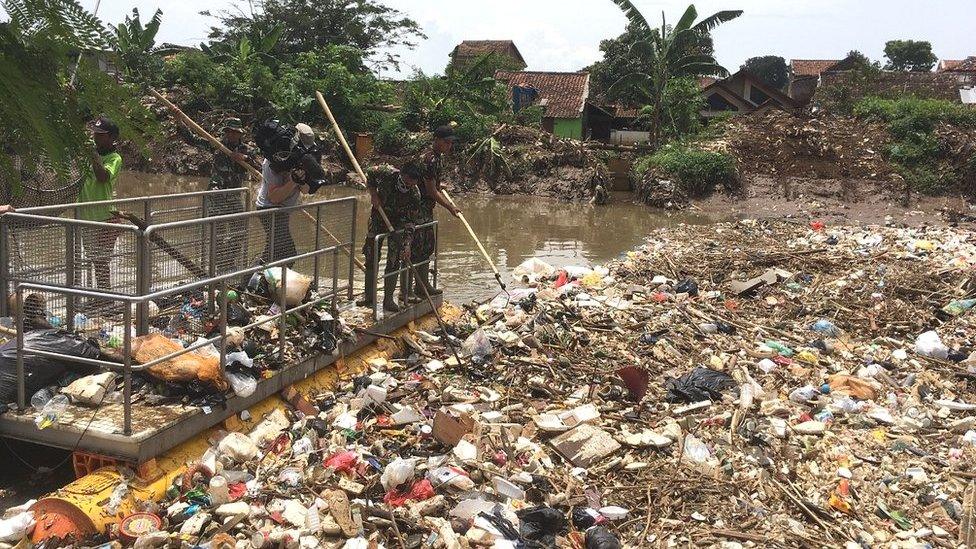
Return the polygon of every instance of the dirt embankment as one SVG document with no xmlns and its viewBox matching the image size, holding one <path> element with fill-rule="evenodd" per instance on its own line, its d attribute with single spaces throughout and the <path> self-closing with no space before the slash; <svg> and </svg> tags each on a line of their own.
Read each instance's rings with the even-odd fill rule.
<svg viewBox="0 0 976 549">
<path fill-rule="evenodd" d="M 740 116 L 729 120 L 721 135 L 701 142 L 702 149 L 729 154 L 736 162 L 740 187 L 735 191 L 719 188 L 709 197 L 693 201 L 674 200 L 678 207 L 688 205 L 708 211 L 770 217 L 792 216 L 880 222 L 886 219 L 912 223 L 938 214 L 950 221 L 971 218 L 972 212 L 969 203 L 973 193 L 973 184 L 961 180 L 950 192 L 937 196 L 926 196 L 909 187 L 886 155 L 893 142 L 885 125 L 826 113 L 809 116 L 796 116 L 780 111 Z M 959 162 L 972 157 L 976 137 L 970 132 L 944 125 L 934 132 L 942 151 L 941 166 L 956 167 Z"/>
</svg>

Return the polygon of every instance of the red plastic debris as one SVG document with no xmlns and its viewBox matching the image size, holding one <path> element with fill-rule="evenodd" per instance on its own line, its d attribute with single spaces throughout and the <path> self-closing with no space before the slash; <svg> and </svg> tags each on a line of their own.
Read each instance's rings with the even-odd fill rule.
<svg viewBox="0 0 976 549">
<path fill-rule="evenodd" d="M 384 502 L 389 505 L 396 507 L 402 506 L 408 501 L 423 501 L 434 497 L 435 493 L 432 485 L 428 479 L 423 479 L 414 483 L 411 487 L 409 491 L 401 492 L 395 489 L 388 492 L 384 497 Z"/>
<path fill-rule="evenodd" d="M 825 230 L 826 226 L 824 222 L 819 220 L 815 220 L 810 222 L 811 229 L 817 232 L 821 232 Z"/>
<path fill-rule="evenodd" d="M 359 458 L 358 453 L 351 451 L 344 451 L 333 455 L 325 460 L 324 465 L 325 467 L 329 467 L 338 472 L 352 473 L 355 471 Z"/>
</svg>

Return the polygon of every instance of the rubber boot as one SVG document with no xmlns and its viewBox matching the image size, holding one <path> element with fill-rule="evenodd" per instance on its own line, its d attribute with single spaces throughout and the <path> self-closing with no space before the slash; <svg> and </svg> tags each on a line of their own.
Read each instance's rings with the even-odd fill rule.
<svg viewBox="0 0 976 549">
<path fill-rule="evenodd" d="M 415 266 L 416 274 L 415 287 L 414 292 L 416 296 L 422 300 L 425 299 L 426 295 L 435 296 L 442 294 L 442 290 L 434 288 L 430 285 L 429 270 L 429 264 Z M 425 286 L 427 290 L 426 294 L 421 285 Z"/>
<path fill-rule="evenodd" d="M 356 306 L 361 307 L 372 307 L 374 303 L 373 299 L 376 293 L 377 285 L 376 274 L 372 267 L 373 263 L 368 256 L 367 259 L 364 271 L 365 281 L 365 293 L 362 299 L 356 302 Z"/>
<path fill-rule="evenodd" d="M 395 295 L 398 279 L 394 276 L 385 278 L 384 283 L 384 290 L 383 311 L 394 313 L 400 312 L 400 308 L 395 301 Z"/>
</svg>

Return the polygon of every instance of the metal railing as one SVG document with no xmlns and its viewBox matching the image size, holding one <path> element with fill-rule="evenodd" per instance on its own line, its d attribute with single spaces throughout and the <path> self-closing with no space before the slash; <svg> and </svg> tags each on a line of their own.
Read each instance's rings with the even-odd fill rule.
<svg viewBox="0 0 976 549">
<path fill-rule="evenodd" d="M 189 353 L 214 345 L 218 348 L 220 372 L 223 377 L 227 353 L 228 329 L 228 287 L 230 282 L 270 268 L 281 268 L 281 278 L 276 297 L 278 312 L 241 327 L 242 331 L 277 322 L 279 357 L 283 357 L 288 336 L 287 318 L 291 315 L 317 306 L 328 301 L 334 318 L 338 313 L 338 296 L 347 290 L 338 286 L 339 277 L 333 277 L 331 289 L 304 303 L 290 308 L 287 305 L 287 265 L 294 261 L 331 256 L 334 265 L 338 266 L 340 246 L 336 245 L 266 264 L 140 296 L 119 296 L 91 290 L 54 287 L 33 283 L 17 283 L 15 291 L 17 314 L 15 318 L 17 358 L 16 370 L 17 380 L 17 406 L 21 411 L 27 407 L 25 357 L 31 355 L 103 368 L 112 371 L 121 371 L 123 376 L 123 435 L 132 434 L 132 372 L 141 372 Z M 93 359 L 31 348 L 26 345 L 24 315 L 25 295 L 27 291 L 61 294 L 75 298 L 85 298 L 109 300 L 121 304 L 123 334 L 121 343 L 122 363 L 98 359 Z M 219 299 L 218 336 L 202 339 L 180 350 L 138 365 L 133 365 L 132 341 L 133 309 L 143 308 L 150 301 L 217 287 Z"/>
<path fill-rule="evenodd" d="M 431 277 L 430 285 L 434 288 L 438 288 L 438 250 L 439 224 L 435 221 L 414 227 L 412 233 L 406 229 L 402 229 L 389 233 L 378 234 L 373 239 L 373 271 L 376 275 L 376 285 L 366 285 L 372 294 L 368 296 L 372 302 L 374 318 L 378 317 L 381 304 L 378 298 L 378 292 L 388 278 L 399 276 L 400 298 L 397 302 L 398 305 L 408 305 L 408 298 L 414 285 L 413 274 L 413 267 L 432 266 L 429 270 Z M 382 242 L 387 241 L 394 235 L 402 235 L 415 234 L 426 229 L 430 229 L 434 238 L 432 254 L 428 258 L 415 262 L 411 258 L 410 262 L 402 263 L 400 267 L 388 273 L 380 269 L 381 261 L 385 256 L 386 261 L 390 260 L 388 256 L 389 252 L 388 246 L 384 247 Z M 422 294 L 416 297 L 424 298 Z"/>
<path fill-rule="evenodd" d="M 139 229 L 133 225 L 80 219 L 86 208 L 95 207 L 128 212 L 144 223 L 143 227 L 161 223 L 204 218 L 245 211 L 249 200 L 249 189 L 241 188 L 92 202 L 83 204 L 69 204 L 28 208 L 0 217 L 0 292 L 5 297 L 0 302 L 0 316 L 9 314 L 7 298 L 14 282 L 37 282 L 64 288 L 88 288 L 121 295 L 137 295 L 138 264 L 145 249 L 139 238 Z"/>
<path fill-rule="evenodd" d="M 128 224 L 99 222 L 18 212 L 0 217 L 0 289 L 6 297 L 14 283 L 39 283 L 47 286 L 71 289 L 86 289 L 113 296 L 141 296 L 154 291 L 236 271 L 261 262 L 266 263 L 298 255 L 298 250 L 338 245 L 349 261 L 340 270 L 350 280 L 346 286 L 351 299 L 353 289 L 357 207 L 355 198 L 350 197 L 287 207 L 217 215 L 212 215 L 218 208 L 204 204 L 198 212 L 210 215 L 140 227 Z M 69 328 L 76 328 L 77 300 L 60 296 L 61 303 L 50 303 L 59 311 Z M 329 269 L 320 257 L 299 265 L 314 274 L 313 283 L 317 286 Z M 197 193 L 207 202 L 215 202 L 228 196 L 224 191 Z M 146 332 L 146 317 L 141 311 L 136 321 L 140 333 Z M 9 315 L 7 299 L 0 304 L 0 316 Z M 105 312 L 89 305 L 87 312 L 97 314 Z M 43 209 L 50 214 L 62 208 L 56 206 Z"/>
</svg>

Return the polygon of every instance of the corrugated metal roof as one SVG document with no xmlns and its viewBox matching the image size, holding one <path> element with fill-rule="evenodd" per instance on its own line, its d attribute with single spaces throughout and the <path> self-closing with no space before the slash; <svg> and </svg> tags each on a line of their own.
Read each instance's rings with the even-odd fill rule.
<svg viewBox="0 0 976 549">
<path fill-rule="evenodd" d="M 518 85 L 534 87 L 539 92 L 540 102 L 545 101 L 546 116 L 557 118 L 577 118 L 581 116 L 586 100 L 589 95 L 589 73 L 584 72 L 568 73 L 564 72 L 506 71 L 500 71 L 494 75 L 496 79 L 508 83 L 510 87 Z"/>
</svg>

